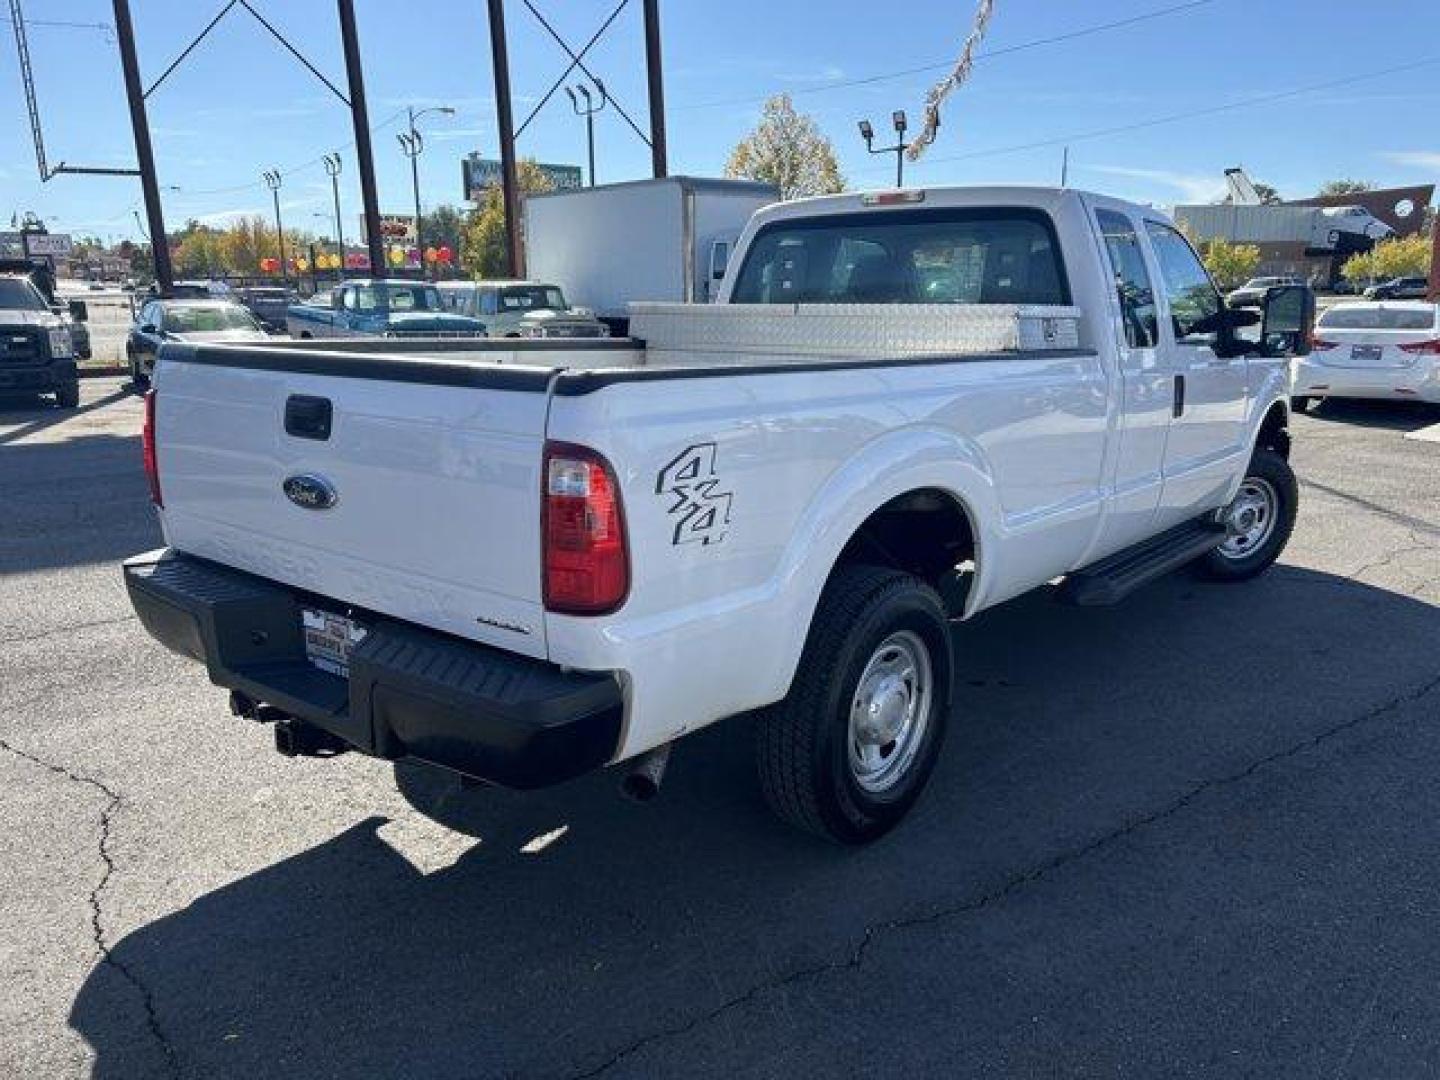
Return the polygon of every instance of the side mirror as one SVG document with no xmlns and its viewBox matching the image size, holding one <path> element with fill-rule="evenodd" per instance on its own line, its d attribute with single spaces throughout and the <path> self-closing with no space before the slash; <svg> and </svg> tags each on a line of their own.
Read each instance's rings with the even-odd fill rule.
<svg viewBox="0 0 1440 1080">
<path fill-rule="evenodd" d="M 1262 350 L 1266 355 L 1283 355 L 1304 356 L 1310 353 L 1316 309 L 1314 293 L 1307 285 L 1285 285 L 1268 288 L 1262 305 L 1260 341 Z"/>
<path fill-rule="evenodd" d="M 71 318 L 78 322 L 83 322 L 88 321 L 88 304 L 83 300 L 73 299 L 68 302 L 68 308 Z"/>
</svg>

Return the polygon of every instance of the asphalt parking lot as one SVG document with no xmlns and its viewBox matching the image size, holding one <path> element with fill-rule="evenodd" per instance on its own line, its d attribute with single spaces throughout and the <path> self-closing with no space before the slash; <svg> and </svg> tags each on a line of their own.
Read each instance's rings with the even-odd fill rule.
<svg viewBox="0 0 1440 1080">
<path fill-rule="evenodd" d="M 644 807 L 620 801 L 607 774 L 521 797 L 402 769 L 351 755 L 328 762 L 276 756 L 267 729 L 232 718 L 201 670 L 152 644 L 129 612 L 116 563 L 159 542 L 140 467 L 139 403 L 119 379 L 89 379 L 78 414 L 0 400 L 0 1022 L 0 1075 L 21 1077 L 354 1077 L 863 1075 L 1420 1077 L 1440 1069 L 1440 441 L 1406 437 L 1440 421 L 1440 410 L 1334 403 L 1293 423 L 1303 510 L 1284 562 L 1255 583 L 1224 587 L 1176 575 L 1113 609 L 1069 609 L 1035 594 L 955 629 L 960 682 L 955 725 L 927 797 L 902 829 L 865 851 L 837 850 L 786 830 L 769 817 L 753 783 L 743 720 L 682 743 L 660 799 Z"/>
</svg>

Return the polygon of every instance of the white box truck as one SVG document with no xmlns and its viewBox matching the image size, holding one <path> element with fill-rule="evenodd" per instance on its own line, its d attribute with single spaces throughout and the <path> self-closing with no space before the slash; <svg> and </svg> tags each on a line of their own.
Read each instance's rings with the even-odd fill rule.
<svg viewBox="0 0 1440 1080">
<path fill-rule="evenodd" d="M 755 211 L 780 199 L 776 186 L 751 181 L 675 176 L 528 196 L 524 213 L 527 276 L 562 286 L 573 304 L 588 308 L 620 334 L 626 331 L 629 303 L 636 301 L 709 302 L 715 296 L 735 241 Z"/>
</svg>

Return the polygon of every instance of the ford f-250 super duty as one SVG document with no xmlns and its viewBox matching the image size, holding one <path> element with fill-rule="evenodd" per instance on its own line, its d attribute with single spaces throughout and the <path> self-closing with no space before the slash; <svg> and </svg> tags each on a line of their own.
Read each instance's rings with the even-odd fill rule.
<svg viewBox="0 0 1440 1080">
<path fill-rule="evenodd" d="M 865 842 L 890 828 L 914 802 L 933 768 L 948 718 L 954 665 L 946 624 L 1063 577 L 1058 593 L 1080 604 L 1104 604 L 1187 562 L 1224 581 L 1262 572 L 1286 544 L 1296 513 L 1296 482 L 1287 463 L 1287 350 L 1304 351 L 1313 305 L 1306 289 L 1275 289 L 1260 314 L 1228 310 L 1189 245 L 1164 216 L 1148 208 L 1069 189 L 981 188 L 836 196 L 767 207 L 745 228 L 716 305 L 635 304 L 631 340 L 293 343 L 282 346 L 166 345 L 147 404 L 145 459 L 168 547 L 127 561 L 124 576 L 143 625 L 168 647 L 203 662 L 238 714 L 273 722 L 284 753 L 410 756 L 505 786 L 537 787 L 622 761 L 633 793 L 654 792 L 672 742 L 721 718 L 755 712 L 760 782 L 771 805 L 788 821 L 844 842 Z M 1236 332 L 1262 319 L 1257 345 Z"/>
</svg>

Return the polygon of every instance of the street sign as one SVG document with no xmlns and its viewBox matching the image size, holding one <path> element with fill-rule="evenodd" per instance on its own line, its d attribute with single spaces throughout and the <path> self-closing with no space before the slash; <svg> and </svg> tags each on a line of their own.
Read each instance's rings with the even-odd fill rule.
<svg viewBox="0 0 1440 1080">
<path fill-rule="evenodd" d="M 57 234 L 28 232 L 23 234 L 28 254 L 32 256 L 70 256 L 73 252 L 72 237 L 68 234 Z"/>
<path fill-rule="evenodd" d="M 462 182 L 465 199 L 477 203 L 483 200 L 486 187 L 501 185 L 502 165 L 499 160 L 482 158 L 476 151 L 462 159 Z M 580 167 L 573 165 L 537 163 L 538 169 L 548 178 L 556 190 L 582 188 L 582 173 Z"/>
</svg>

